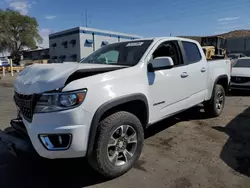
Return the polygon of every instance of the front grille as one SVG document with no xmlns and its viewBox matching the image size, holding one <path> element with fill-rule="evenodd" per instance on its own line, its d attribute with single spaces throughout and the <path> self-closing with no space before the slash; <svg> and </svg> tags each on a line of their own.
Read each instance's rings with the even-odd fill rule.
<svg viewBox="0 0 250 188">
<path fill-rule="evenodd" d="M 250 82 L 250 78 L 248 77 L 238 77 L 232 76 L 231 78 L 231 82 L 236 83 L 243 83 Z"/>
<path fill-rule="evenodd" d="M 234 85 L 229 86 L 232 88 L 230 89 L 244 89 L 242 90 L 246 89 L 244 90 L 250 90 L 250 86 L 246 86 Z"/>
<path fill-rule="evenodd" d="M 34 104 L 34 95 L 23 95 L 15 92 L 14 99 L 16 104 L 20 111 L 20 112 L 27 121 L 31 122 L 32 120 Z"/>
</svg>

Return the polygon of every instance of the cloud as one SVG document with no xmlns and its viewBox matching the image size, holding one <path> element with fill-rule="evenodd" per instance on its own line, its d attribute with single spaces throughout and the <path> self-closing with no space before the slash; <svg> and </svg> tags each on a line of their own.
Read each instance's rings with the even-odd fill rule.
<svg viewBox="0 0 250 188">
<path fill-rule="evenodd" d="M 41 28 L 39 32 L 41 36 L 47 36 L 53 32 L 51 29 L 47 28 L 43 28 L 42 30 Z"/>
<path fill-rule="evenodd" d="M 229 21 L 236 20 L 240 18 L 239 16 L 235 17 L 230 17 L 220 18 L 216 21 L 220 22 L 225 21 Z"/>
<path fill-rule="evenodd" d="M 244 27 L 244 25 L 231 25 L 227 26 L 224 26 L 215 28 L 218 30 L 229 30 L 236 29 L 240 29 Z"/>
<path fill-rule="evenodd" d="M 50 34 L 54 31 L 48 28 L 43 28 L 42 30 L 41 28 L 39 32 L 40 34 L 43 39 L 43 40 L 42 44 L 38 44 L 38 46 L 40 46 L 44 48 L 49 48 L 49 34 Z"/>
<path fill-rule="evenodd" d="M 225 25 L 229 24 L 229 22 L 218 22 L 218 25 Z"/>
<path fill-rule="evenodd" d="M 53 15 L 46 15 L 44 18 L 47 20 L 55 19 L 57 17 Z"/>
<path fill-rule="evenodd" d="M 23 15 L 27 15 L 29 10 L 32 6 L 34 4 L 36 4 L 36 2 L 34 1 L 30 3 L 27 2 L 29 1 L 19 0 L 7 0 L 7 4 L 8 3 L 10 8 L 14 8 L 13 9 L 18 11 Z"/>
</svg>

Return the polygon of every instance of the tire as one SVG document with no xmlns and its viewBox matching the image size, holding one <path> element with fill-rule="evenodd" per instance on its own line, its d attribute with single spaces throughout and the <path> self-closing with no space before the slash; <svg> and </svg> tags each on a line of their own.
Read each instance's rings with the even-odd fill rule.
<svg viewBox="0 0 250 188">
<path fill-rule="evenodd" d="M 212 98 L 208 101 L 205 102 L 204 105 L 205 112 L 207 113 L 209 117 L 216 117 L 220 116 L 223 111 L 225 103 L 225 91 L 223 87 L 223 86 L 217 84 L 214 89 L 212 94 Z M 218 102 L 218 101 L 220 101 L 220 108 Z"/>
<path fill-rule="evenodd" d="M 107 178 L 114 178 L 120 176 L 130 170 L 139 158 L 141 154 L 143 146 L 144 138 L 144 131 L 141 123 L 139 119 L 134 115 L 128 112 L 122 111 L 113 114 L 107 117 L 99 123 L 99 126 L 97 134 L 97 139 L 95 143 L 94 149 L 92 154 L 88 160 L 91 166 L 98 172 L 102 175 Z M 136 134 L 133 138 L 137 138 L 137 143 L 126 144 L 124 140 L 122 147 L 126 147 L 130 154 L 134 153 L 131 158 L 129 154 L 129 157 L 125 158 L 124 152 L 127 154 L 125 151 L 119 153 L 121 162 L 118 160 L 113 159 L 113 156 L 117 156 L 116 154 L 118 150 L 122 150 L 121 145 L 122 141 L 117 141 L 119 142 L 114 141 L 115 139 L 117 140 L 121 139 L 120 134 L 121 130 L 126 130 L 127 126 L 127 136 L 131 131 L 131 136 L 128 136 L 128 138 L 132 138 L 132 132 L 135 132 Z M 122 160 L 126 161 L 127 158 L 127 162 L 123 164 Z M 130 143 L 135 140 L 129 139 Z M 111 143 L 112 146 L 108 146 L 108 143 Z M 118 161 L 115 165 L 113 161 Z M 117 143 L 116 146 L 113 146 L 114 143 Z M 111 139 L 111 135 L 113 139 Z M 129 150 L 131 148 L 132 151 Z"/>
</svg>

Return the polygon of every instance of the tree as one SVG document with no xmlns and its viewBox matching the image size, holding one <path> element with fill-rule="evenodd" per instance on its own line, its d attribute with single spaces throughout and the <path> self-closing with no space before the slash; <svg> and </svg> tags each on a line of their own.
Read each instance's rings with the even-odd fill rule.
<svg viewBox="0 0 250 188">
<path fill-rule="evenodd" d="M 35 48 L 37 43 L 41 43 L 42 39 L 40 35 L 39 34 L 38 28 L 38 24 L 35 18 L 26 15 L 22 15 L 18 12 L 13 10 L 8 9 L 4 10 L 0 9 L 0 52 L 4 51 L 8 51 L 11 53 L 11 57 L 17 62 L 19 61 L 20 57 L 20 51 L 24 49 L 26 47 L 31 48 Z"/>
</svg>

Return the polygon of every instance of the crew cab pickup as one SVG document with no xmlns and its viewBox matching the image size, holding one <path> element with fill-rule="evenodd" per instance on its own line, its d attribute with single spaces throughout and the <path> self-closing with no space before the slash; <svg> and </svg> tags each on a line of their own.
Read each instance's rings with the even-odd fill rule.
<svg viewBox="0 0 250 188">
<path fill-rule="evenodd" d="M 17 154 L 33 150 L 42 157 L 51 159 L 85 157 L 93 168 L 106 177 L 113 178 L 121 175 L 128 171 L 133 166 L 140 156 L 143 148 L 144 132 L 147 127 L 163 119 L 199 104 L 203 103 L 206 112 L 211 116 L 217 117 L 222 113 L 225 102 L 225 96 L 230 80 L 231 65 L 229 60 L 217 60 L 207 62 L 201 47 L 198 42 L 184 38 L 167 37 L 121 42 L 107 45 L 102 47 L 77 63 L 71 62 L 60 64 L 35 65 L 27 66 L 17 77 L 14 84 L 14 98 L 18 111 L 17 118 L 11 121 L 12 128 L 15 134 L 3 130 L 0 134 L 0 138 L 12 153 Z"/>
</svg>

